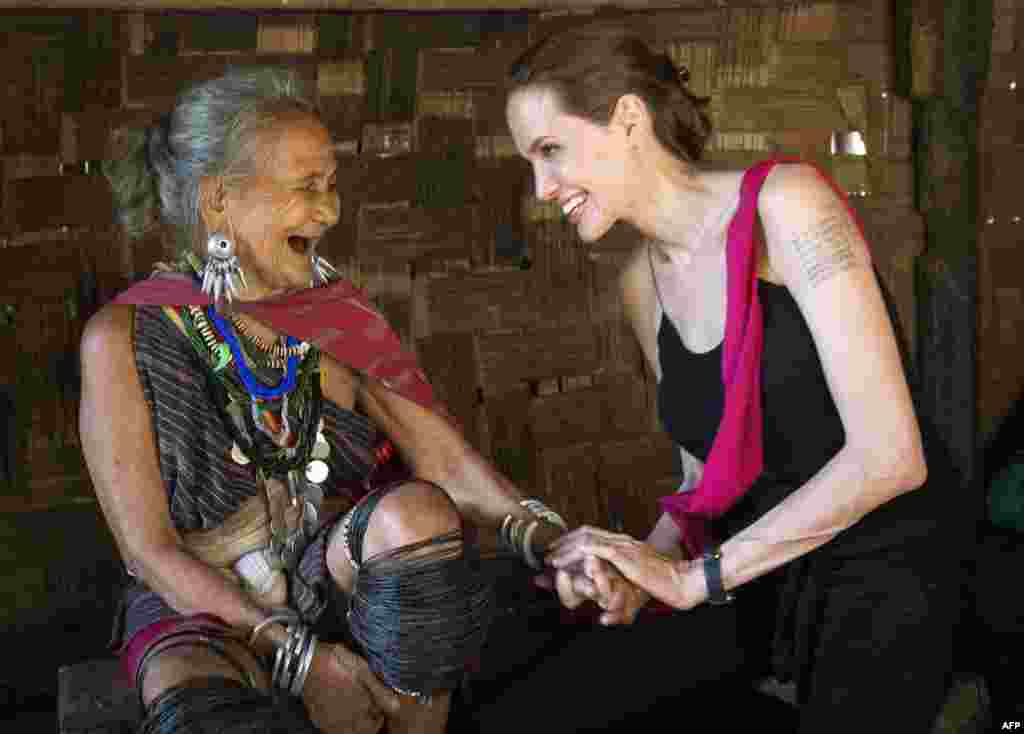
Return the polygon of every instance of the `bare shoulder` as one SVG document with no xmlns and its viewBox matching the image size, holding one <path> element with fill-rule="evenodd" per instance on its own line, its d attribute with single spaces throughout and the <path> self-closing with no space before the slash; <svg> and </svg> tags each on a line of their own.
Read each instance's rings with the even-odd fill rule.
<svg viewBox="0 0 1024 734">
<path fill-rule="evenodd" d="M 135 306 L 130 304 L 107 304 L 94 314 L 84 326 L 81 344 L 81 353 L 83 361 L 95 364 L 114 364 L 126 357 L 132 357 L 132 332 Z"/>
<path fill-rule="evenodd" d="M 870 267 L 870 255 L 866 244 L 845 200 L 818 169 L 808 163 L 776 165 L 765 181 L 758 204 L 765 230 L 768 255 L 773 269 L 781 275 L 787 286 L 800 290 L 813 289 L 845 272 Z"/>
</svg>

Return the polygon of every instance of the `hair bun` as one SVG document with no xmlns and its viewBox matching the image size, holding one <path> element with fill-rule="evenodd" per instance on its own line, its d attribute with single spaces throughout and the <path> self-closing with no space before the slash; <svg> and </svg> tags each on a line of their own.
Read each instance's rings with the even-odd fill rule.
<svg viewBox="0 0 1024 734">
<path fill-rule="evenodd" d="M 662 81 L 669 83 L 674 82 L 684 86 L 690 81 L 690 73 L 687 67 L 683 65 L 677 67 L 669 56 L 665 54 L 661 63 L 658 68 L 657 77 Z"/>
</svg>

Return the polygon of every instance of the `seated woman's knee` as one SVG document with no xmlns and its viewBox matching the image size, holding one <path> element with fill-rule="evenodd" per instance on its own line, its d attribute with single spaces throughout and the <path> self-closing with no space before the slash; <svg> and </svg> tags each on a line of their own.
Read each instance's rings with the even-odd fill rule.
<svg viewBox="0 0 1024 734">
<path fill-rule="evenodd" d="M 165 691 L 193 679 L 208 677 L 220 677 L 245 683 L 249 677 L 254 681 L 259 689 L 269 690 L 269 682 L 254 656 L 242 643 L 231 640 L 224 640 L 219 642 L 223 650 L 223 654 L 207 644 L 199 643 L 172 647 L 157 653 L 149 660 L 144 663 L 144 668 L 139 674 L 142 701 L 147 707 Z M 224 655 L 231 656 L 229 661 Z"/>
<path fill-rule="evenodd" d="M 457 506 L 445 491 L 433 483 L 421 480 L 411 480 L 395 488 L 382 498 L 370 517 L 367 524 L 362 553 L 364 559 L 459 529 L 461 522 Z"/>
</svg>

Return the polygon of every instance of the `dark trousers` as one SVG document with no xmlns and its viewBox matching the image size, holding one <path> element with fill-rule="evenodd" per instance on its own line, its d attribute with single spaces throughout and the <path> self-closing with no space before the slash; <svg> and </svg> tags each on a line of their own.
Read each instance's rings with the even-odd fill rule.
<svg viewBox="0 0 1024 734">
<path fill-rule="evenodd" d="M 702 608 L 647 618 L 629 627 L 605 628 L 590 624 L 559 624 L 557 607 L 502 618 L 495 626 L 481 672 L 465 699 L 456 703 L 451 732 L 527 733 L 603 731 L 636 731 L 659 720 L 684 725 L 710 718 L 727 731 L 753 724 L 772 731 L 809 733 L 832 732 L 930 732 L 949 686 L 952 666 L 952 636 L 958 608 L 956 573 L 931 562 L 932 573 L 921 573 L 919 558 L 891 550 L 877 556 L 819 565 L 824 574 L 810 637 L 813 647 L 799 711 L 753 691 L 753 681 L 771 673 L 772 638 L 782 571 L 742 587 L 733 606 Z"/>
</svg>

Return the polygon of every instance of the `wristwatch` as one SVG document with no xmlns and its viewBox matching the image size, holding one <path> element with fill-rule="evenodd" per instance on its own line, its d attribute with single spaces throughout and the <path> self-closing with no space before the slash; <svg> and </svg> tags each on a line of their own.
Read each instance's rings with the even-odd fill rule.
<svg viewBox="0 0 1024 734">
<path fill-rule="evenodd" d="M 722 554 L 719 546 L 712 546 L 703 554 L 702 558 L 708 595 L 708 603 L 715 605 L 722 605 L 732 602 L 735 598 L 733 594 L 724 590 L 722 581 L 721 566 L 721 560 Z"/>
</svg>

